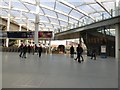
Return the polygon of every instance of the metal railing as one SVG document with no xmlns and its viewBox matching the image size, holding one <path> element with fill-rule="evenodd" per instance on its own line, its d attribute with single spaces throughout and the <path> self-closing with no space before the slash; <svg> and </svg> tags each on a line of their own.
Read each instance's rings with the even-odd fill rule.
<svg viewBox="0 0 120 90">
<path fill-rule="evenodd" d="M 120 9 L 116 10 L 118 11 L 112 10 L 111 11 L 111 16 L 107 16 L 103 14 L 101 14 L 98 18 L 97 16 L 95 21 L 90 21 L 90 19 L 89 18 L 85 18 L 83 21 L 83 23 L 76 23 L 65 26 L 67 27 L 62 27 L 54 30 L 55 35 L 57 33 L 58 33 L 66 31 L 72 29 L 84 26 L 94 23 L 100 21 L 112 18 L 113 17 L 120 16 Z M 118 13 L 116 16 L 116 11 Z"/>
</svg>

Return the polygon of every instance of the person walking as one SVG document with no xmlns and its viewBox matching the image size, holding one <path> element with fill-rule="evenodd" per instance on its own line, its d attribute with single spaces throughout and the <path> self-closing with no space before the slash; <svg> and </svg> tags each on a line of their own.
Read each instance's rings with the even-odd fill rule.
<svg viewBox="0 0 120 90">
<path fill-rule="evenodd" d="M 31 46 L 29 44 L 28 46 L 28 51 L 29 55 L 31 51 Z"/>
<path fill-rule="evenodd" d="M 78 58 L 78 62 L 81 63 L 80 57 L 81 57 L 83 62 L 84 60 L 82 54 L 83 53 L 83 49 L 80 44 L 78 44 L 77 51 L 77 55 L 76 59 L 73 60 L 77 60 Z"/>
<path fill-rule="evenodd" d="M 19 50 L 20 53 L 19 56 L 22 57 L 23 51 L 23 44 L 21 44 L 18 50 Z"/>
<path fill-rule="evenodd" d="M 27 49 L 27 45 L 26 44 L 23 48 L 23 54 L 22 58 L 26 58 Z"/>
<path fill-rule="evenodd" d="M 96 50 L 94 48 L 91 53 L 91 59 L 95 58 L 93 59 L 96 60 Z"/>
<path fill-rule="evenodd" d="M 42 50 L 42 46 L 40 45 L 38 48 L 39 59 L 41 56 Z"/>
<path fill-rule="evenodd" d="M 70 52 L 71 58 L 74 58 L 74 49 L 73 44 L 70 48 Z"/>
</svg>

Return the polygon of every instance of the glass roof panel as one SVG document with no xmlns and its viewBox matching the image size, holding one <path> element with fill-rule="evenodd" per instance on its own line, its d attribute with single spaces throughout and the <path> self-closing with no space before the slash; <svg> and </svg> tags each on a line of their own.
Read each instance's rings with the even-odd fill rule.
<svg viewBox="0 0 120 90">
<path fill-rule="evenodd" d="M 55 23 L 59 24 L 59 21 L 57 19 L 49 18 L 52 23 Z"/>
<path fill-rule="evenodd" d="M 8 10 L 2 9 L 2 13 L 0 13 L 0 16 L 6 16 L 7 18 L 8 14 Z"/>
<path fill-rule="evenodd" d="M 17 23 L 21 24 L 25 23 L 21 20 L 17 20 L 19 19 L 15 20 Z"/>
<path fill-rule="evenodd" d="M 50 24 L 46 24 L 46 27 L 52 27 L 52 25 Z"/>
<path fill-rule="evenodd" d="M 88 2 L 95 2 L 95 0 L 82 0 L 87 3 Z"/>
<path fill-rule="evenodd" d="M 24 3 L 29 10 L 32 11 L 36 11 L 36 6 L 31 4 L 25 3 Z"/>
<path fill-rule="evenodd" d="M 91 7 L 87 5 L 82 5 L 84 6 L 81 6 L 78 8 L 88 13 L 95 12 L 95 10 L 91 8 Z"/>
<path fill-rule="evenodd" d="M 96 17 L 101 16 L 101 14 L 99 13 L 94 13 L 92 14 L 91 15 L 91 16 Z"/>
<path fill-rule="evenodd" d="M 16 11 L 11 11 L 11 14 L 14 16 L 19 17 L 20 16 L 20 12 Z"/>
<path fill-rule="evenodd" d="M 83 16 L 85 16 L 77 11 L 73 10 L 72 10 L 70 14 L 71 15 L 77 18 L 79 18 Z"/>
<path fill-rule="evenodd" d="M 104 9 L 100 6 L 97 4 L 90 4 L 95 10 L 99 12 L 100 11 L 104 11 Z"/>
<path fill-rule="evenodd" d="M 103 14 L 105 20 L 106 17 L 106 19 L 112 17 L 106 12 L 101 13 Z"/>
<path fill-rule="evenodd" d="M 26 13 L 25 14 L 28 18 L 29 19 L 35 19 L 35 15 L 34 14 Z"/>
<path fill-rule="evenodd" d="M 68 0 L 69 4 L 70 2 L 71 4 L 76 6 L 76 7 L 81 5 L 85 3 L 85 2 L 82 1 L 84 0 Z"/>
<path fill-rule="evenodd" d="M 54 25 L 54 29 L 57 29 L 61 27 L 57 25 Z"/>
<path fill-rule="evenodd" d="M 69 21 L 74 23 L 78 23 L 78 21 L 71 18 L 69 18 Z"/>
<path fill-rule="evenodd" d="M 66 13 L 69 13 L 71 9 L 71 8 L 62 4 L 58 2 L 56 4 L 56 9 Z"/>
<path fill-rule="evenodd" d="M 107 2 L 103 3 L 104 7 L 110 11 L 111 9 L 115 10 L 115 3 L 113 2 Z"/>
<path fill-rule="evenodd" d="M 41 15 L 42 13 L 44 16 L 44 13 L 41 7 L 39 11 Z"/>
<path fill-rule="evenodd" d="M 40 20 L 43 21 L 49 22 L 48 18 L 44 16 L 42 16 L 41 15 Z"/>
<path fill-rule="evenodd" d="M 26 21 L 26 19 L 21 20 L 26 24 L 27 24 Z"/>
<path fill-rule="evenodd" d="M 11 2 L 12 6 L 13 7 L 15 8 L 27 10 L 25 6 L 20 2 L 17 0 L 12 0 L 12 4 Z"/>
<path fill-rule="evenodd" d="M 54 17 L 57 17 L 55 12 L 53 11 L 51 11 L 47 9 L 43 8 L 45 14 L 50 15 Z"/>
<path fill-rule="evenodd" d="M 1 5 L 6 6 L 10 5 L 9 4 L 8 0 L 2 0 L 0 4 Z"/>
<path fill-rule="evenodd" d="M 54 8 L 55 0 L 49 1 L 51 0 L 40 0 L 40 5 L 44 5 L 49 7 Z"/>
<path fill-rule="evenodd" d="M 60 14 L 58 14 L 58 18 L 66 20 L 68 20 L 68 17 L 64 15 Z"/>
<path fill-rule="evenodd" d="M 77 26 L 79 21 L 81 25 L 84 24 L 80 22 L 83 22 L 87 24 L 92 23 L 94 19 L 97 20 L 101 20 L 103 15 L 105 19 L 106 18 L 109 18 L 110 16 L 108 12 L 110 12 L 111 14 L 111 9 L 115 10 L 115 0 L 97 0 L 101 2 L 103 6 L 103 7 L 99 5 L 96 0 L 39 0 L 37 1 L 40 1 L 40 11 L 39 9 L 40 21 L 38 21 L 44 25 L 44 26 L 41 27 L 43 31 L 45 27 L 48 30 L 52 29 L 48 27 L 52 27 L 54 29 L 52 30 L 59 28 L 66 27 L 71 24 L 75 24 L 73 26 L 76 24 L 77 24 Z M 33 22 L 35 22 L 35 17 L 36 7 L 37 3 L 36 2 L 37 0 L 16 0 L 12 0 L 12 5 L 10 10 L 11 15 L 11 19 L 15 20 L 19 23 L 27 23 L 29 19 L 29 28 L 34 29 L 35 31 L 35 26 Z M 8 17 L 9 4 L 9 0 L 2 0 L 2 1 L 1 5 L 0 3 L 1 13 L 2 11 L 1 16 L 5 16 L 3 17 L 6 18 Z M 21 22 L 20 19 L 21 10 L 23 11 L 22 14 L 23 21 Z M 104 7 L 109 11 L 107 12 L 104 8 L 102 8 Z M 115 13 L 114 11 L 113 15 Z"/>
<path fill-rule="evenodd" d="M 36 0 L 20 0 L 22 1 L 30 3 L 34 3 L 32 4 L 36 3 Z"/>
<path fill-rule="evenodd" d="M 61 21 L 60 20 L 60 24 L 64 26 L 67 26 L 68 24 L 68 23 Z"/>
</svg>

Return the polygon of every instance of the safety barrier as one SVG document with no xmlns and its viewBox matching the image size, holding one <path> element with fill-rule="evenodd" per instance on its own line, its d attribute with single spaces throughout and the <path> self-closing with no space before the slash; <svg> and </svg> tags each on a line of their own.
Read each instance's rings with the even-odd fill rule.
<svg viewBox="0 0 120 90">
<path fill-rule="evenodd" d="M 18 48 L 16 47 L 0 47 L 0 51 L 5 52 L 18 52 Z"/>
<path fill-rule="evenodd" d="M 0 47 L 0 51 L 5 52 L 19 52 L 19 48 L 17 47 Z M 48 53 L 48 48 L 42 48 L 42 52 L 44 53 Z M 31 52 L 32 52 L 32 51 L 31 50 Z"/>
</svg>

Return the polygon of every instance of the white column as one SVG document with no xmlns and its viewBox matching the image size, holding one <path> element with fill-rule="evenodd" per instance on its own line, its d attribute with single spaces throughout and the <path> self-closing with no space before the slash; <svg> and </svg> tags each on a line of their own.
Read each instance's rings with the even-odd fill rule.
<svg viewBox="0 0 120 90">
<path fill-rule="evenodd" d="M 116 58 L 117 59 L 119 60 L 120 58 L 120 24 L 116 24 L 116 29 L 115 27 L 116 31 L 115 33 L 116 33 L 115 37 L 116 39 L 115 38 L 116 50 L 115 52 Z"/>
<path fill-rule="evenodd" d="M 9 7 L 8 14 L 7 27 L 7 31 L 11 30 L 10 29 L 10 14 L 11 4 L 11 0 L 9 0 Z M 9 39 L 7 37 L 6 39 L 6 47 L 8 47 L 9 43 Z"/>
<path fill-rule="evenodd" d="M 116 24 L 115 29 L 115 34 L 116 32 L 115 38 L 115 42 L 116 46 L 115 51 L 115 55 L 116 59 L 118 59 L 119 61 L 120 57 L 120 23 L 118 24 Z M 119 4 L 119 0 L 116 0 L 115 11 L 116 16 L 118 16 L 119 12 L 118 13 Z"/>
<path fill-rule="evenodd" d="M 51 53 L 51 39 L 49 39 L 49 53 Z"/>
<path fill-rule="evenodd" d="M 116 0 L 115 5 L 115 15 L 118 16 L 119 14 L 119 6 L 120 8 L 119 4 L 119 0 Z"/>
<path fill-rule="evenodd" d="M 21 10 L 20 17 L 20 22 L 21 20 L 19 27 L 19 31 L 22 31 L 22 12 Z M 18 40 L 19 47 L 21 44 L 21 40 Z"/>
<path fill-rule="evenodd" d="M 79 44 L 82 44 L 81 37 L 82 39 L 80 32 L 79 33 Z"/>
<path fill-rule="evenodd" d="M 27 18 L 27 31 L 29 31 L 29 20 Z"/>
<path fill-rule="evenodd" d="M 39 45 L 38 44 L 38 36 L 39 24 L 39 14 L 38 16 L 39 12 L 39 8 L 40 10 L 39 5 L 39 0 L 37 0 L 36 12 L 35 21 L 35 35 L 34 36 L 35 44 Z"/>
<path fill-rule="evenodd" d="M 22 25 L 20 23 L 19 30 L 20 32 L 22 28 Z M 21 40 L 18 40 L 18 44 L 20 47 L 21 44 Z"/>
<path fill-rule="evenodd" d="M 29 20 L 27 18 L 27 31 L 29 31 Z M 28 46 L 29 43 L 28 40 L 29 42 L 28 37 L 26 41 Z"/>
</svg>

